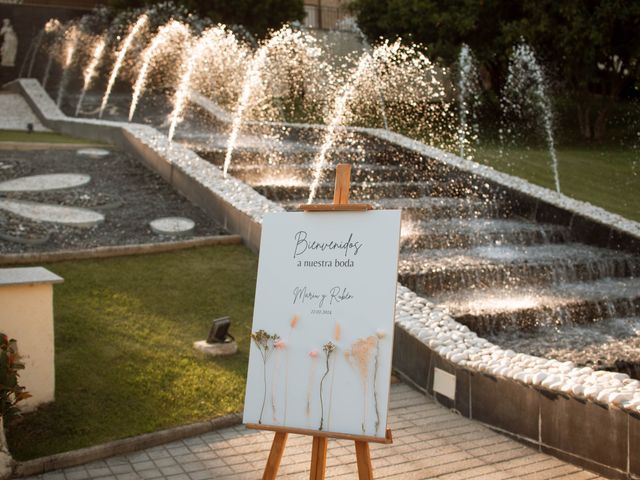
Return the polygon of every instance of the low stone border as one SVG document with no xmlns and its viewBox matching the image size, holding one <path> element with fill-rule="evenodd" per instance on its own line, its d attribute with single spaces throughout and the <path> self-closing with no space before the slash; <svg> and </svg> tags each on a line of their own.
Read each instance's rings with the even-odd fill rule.
<svg viewBox="0 0 640 480">
<path fill-rule="evenodd" d="M 204 246 L 238 244 L 242 243 L 242 236 L 233 234 L 204 237 L 184 240 L 158 243 L 138 244 L 102 247 L 82 250 L 64 250 L 53 252 L 10 254 L 0 255 L 0 265 L 19 265 L 41 263 L 58 262 L 62 261 L 135 255 L 168 252 Z"/>
<path fill-rule="evenodd" d="M 242 415 L 235 413 L 207 421 L 177 427 L 114 441 L 103 444 L 17 463 L 14 470 L 14 477 L 24 477 L 41 474 L 54 470 L 71 467 L 103 459 L 117 455 L 125 454 L 213 431 L 241 424 L 242 420 Z"/>
<path fill-rule="evenodd" d="M 44 143 L 36 142 L 32 143 L 24 142 L 0 142 L 0 150 L 24 151 L 31 150 L 74 150 L 86 148 L 104 148 L 106 144 L 96 143 Z"/>
<path fill-rule="evenodd" d="M 433 395 L 437 400 L 467 416 L 536 446 L 544 451 L 615 478 L 640 478 L 640 392 L 640 383 L 623 374 L 576 367 L 570 362 L 561 362 L 513 352 L 492 344 L 453 319 L 446 311 L 400 285 L 396 313 L 395 368 Z M 228 229 L 239 233 L 255 251 L 259 248 L 260 224 L 265 213 L 284 210 L 235 178 L 224 178 L 221 171 L 181 145 L 169 143 L 166 137 L 151 127 L 95 120 L 91 121 L 66 118 L 35 80 L 17 80 L 10 86 L 23 94 L 44 123 L 55 130 L 81 137 L 111 141 L 134 153 L 151 168 L 157 171 L 185 196 L 221 220 Z M 596 224 L 609 231 L 604 233 L 607 242 L 621 238 L 630 242 L 623 246 L 634 251 L 640 238 L 640 225 L 590 205 L 441 151 L 394 133 L 372 129 L 352 129 L 370 136 L 415 151 L 466 174 L 477 176 L 478 180 L 499 186 L 500 190 L 534 199 L 536 205 L 546 203 L 555 215 L 591 228 Z M 452 398 L 445 397 L 433 389 L 435 375 L 447 375 L 456 388 Z"/>
</svg>

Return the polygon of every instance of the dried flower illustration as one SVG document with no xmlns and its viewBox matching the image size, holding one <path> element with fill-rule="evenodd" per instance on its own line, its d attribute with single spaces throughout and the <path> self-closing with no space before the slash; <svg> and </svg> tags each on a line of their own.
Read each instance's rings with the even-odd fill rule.
<svg viewBox="0 0 640 480">
<path fill-rule="evenodd" d="M 289 362 L 289 349 L 287 349 L 286 354 L 285 364 L 284 395 L 284 403 L 283 424 L 286 425 L 287 414 L 288 398 L 288 384 Z M 298 314 L 294 314 L 290 321 L 290 328 L 288 342 L 291 343 L 292 335 L 294 330 L 297 326 L 300 320 L 300 316 Z"/>
<path fill-rule="evenodd" d="M 341 335 L 341 328 L 340 324 L 336 321 L 335 323 L 334 330 L 334 338 L 336 341 L 340 341 Z"/>
<path fill-rule="evenodd" d="M 311 361 L 311 369 L 309 377 L 309 381 L 307 390 L 306 405 L 306 415 L 309 419 L 311 412 L 311 400 L 312 388 L 314 384 L 314 381 L 318 355 L 318 351 L 314 349 L 310 351 L 309 350 L 308 355 Z"/>
<path fill-rule="evenodd" d="M 374 359 L 374 372 L 373 385 L 374 405 L 376 417 L 375 426 L 375 431 L 378 432 L 380 421 L 380 417 L 378 405 L 377 390 L 377 381 L 378 367 L 380 351 L 380 341 L 386 337 L 386 332 L 382 330 L 376 330 L 376 351 Z"/>
<path fill-rule="evenodd" d="M 350 350 L 345 352 L 345 358 L 350 365 L 357 370 L 363 392 L 363 416 L 361 425 L 363 434 L 365 430 L 367 406 L 367 397 L 369 373 L 369 365 L 371 352 L 377 346 L 378 338 L 375 334 L 367 337 L 359 339 L 352 343 Z"/>
<path fill-rule="evenodd" d="M 327 342 L 323 347 L 323 351 L 325 355 L 325 360 L 326 368 L 321 380 L 320 385 L 320 398 L 321 416 L 319 430 L 323 430 L 324 422 L 324 412 L 323 389 L 323 384 L 325 379 L 329 373 L 329 363 L 331 355 L 335 350 L 336 346 L 331 342 Z"/>
<path fill-rule="evenodd" d="M 266 366 L 271 354 L 275 348 L 275 343 L 281 338 L 276 334 L 270 334 L 261 329 L 251 334 L 251 338 L 257 347 L 261 355 L 263 362 L 263 399 L 258 423 L 261 424 L 262 422 L 263 413 L 266 400 L 266 394 L 267 390 L 266 381 Z"/>
<path fill-rule="evenodd" d="M 275 357 L 273 361 L 274 364 L 272 370 L 273 374 L 271 382 L 271 402 L 272 418 L 273 422 L 278 422 L 276 413 L 276 392 L 278 384 L 277 379 L 281 370 L 281 366 L 282 358 L 281 352 L 286 348 L 285 342 L 281 339 L 274 342 L 274 353 Z"/>
</svg>

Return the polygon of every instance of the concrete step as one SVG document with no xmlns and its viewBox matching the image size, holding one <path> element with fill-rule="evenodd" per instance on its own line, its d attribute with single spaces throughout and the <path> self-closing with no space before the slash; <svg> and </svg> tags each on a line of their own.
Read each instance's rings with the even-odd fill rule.
<svg viewBox="0 0 640 480">
<path fill-rule="evenodd" d="M 634 276 L 640 276 L 640 258 L 620 252 L 574 243 L 567 244 L 550 244 L 526 246 L 497 246 L 460 249 L 429 250 L 401 254 L 399 266 L 399 279 L 403 284 L 417 292 L 429 296 L 466 289 L 483 290 L 531 285 L 547 285 L 568 282 L 592 281 L 610 277 L 615 278 Z"/>
<path fill-rule="evenodd" d="M 518 220 L 483 218 L 476 219 L 443 219 L 423 221 L 404 221 L 402 225 L 401 245 L 403 251 L 408 252 L 413 250 L 428 249 L 438 249 L 467 248 L 480 246 L 521 245 L 531 245 L 551 243 L 567 243 L 570 238 L 570 230 L 565 227 L 549 224 L 538 224 Z"/>
<path fill-rule="evenodd" d="M 431 298 L 440 304 L 446 306 L 454 317 L 479 334 L 507 330 L 527 330 L 555 328 L 567 324 L 587 324 L 615 318 L 633 317 L 640 315 L 640 278 L 607 278 L 589 282 L 565 283 L 539 288 L 498 288 L 480 292 L 472 290 L 457 292 L 453 294 L 441 294 Z"/>
<path fill-rule="evenodd" d="M 378 200 L 382 198 L 401 197 L 450 196 L 456 186 L 454 182 L 443 183 L 428 181 L 418 182 L 378 182 L 374 183 L 364 182 L 351 182 L 351 198 L 352 202 Z M 256 191 L 274 201 L 284 202 L 305 201 L 309 195 L 310 185 L 306 183 L 302 184 L 296 184 L 287 180 L 287 184 L 260 184 L 252 185 Z M 316 196 L 317 201 L 333 199 L 334 183 L 324 182 L 319 185 Z M 458 191 L 463 191 L 462 187 L 458 186 Z"/>
</svg>

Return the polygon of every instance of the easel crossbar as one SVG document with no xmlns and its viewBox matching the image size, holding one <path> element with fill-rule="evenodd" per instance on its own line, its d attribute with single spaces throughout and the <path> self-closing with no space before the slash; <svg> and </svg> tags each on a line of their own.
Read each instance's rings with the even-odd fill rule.
<svg viewBox="0 0 640 480">
<path fill-rule="evenodd" d="M 244 425 L 250 429 L 288 433 L 313 436 L 356 441 L 370 443 L 391 444 L 393 441 L 390 428 L 386 430 L 385 437 L 380 437 L 357 435 L 334 432 L 330 432 L 307 429 L 301 428 L 273 426 L 260 424 L 248 423 Z"/>
</svg>

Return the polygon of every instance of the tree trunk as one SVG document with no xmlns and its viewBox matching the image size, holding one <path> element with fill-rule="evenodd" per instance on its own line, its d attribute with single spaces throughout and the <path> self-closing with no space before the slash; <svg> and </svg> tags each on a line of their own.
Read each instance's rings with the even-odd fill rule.
<svg viewBox="0 0 640 480">
<path fill-rule="evenodd" d="M 594 136 L 592 135 L 591 120 L 591 109 L 590 105 L 586 102 L 579 102 L 577 106 L 578 114 L 578 123 L 581 136 L 585 139 L 590 139 Z"/>
<path fill-rule="evenodd" d="M 605 135 L 606 125 L 608 117 L 609 111 L 609 105 L 604 105 L 598 112 L 595 119 L 593 127 L 593 136 L 594 140 L 599 141 L 603 140 Z"/>
</svg>

